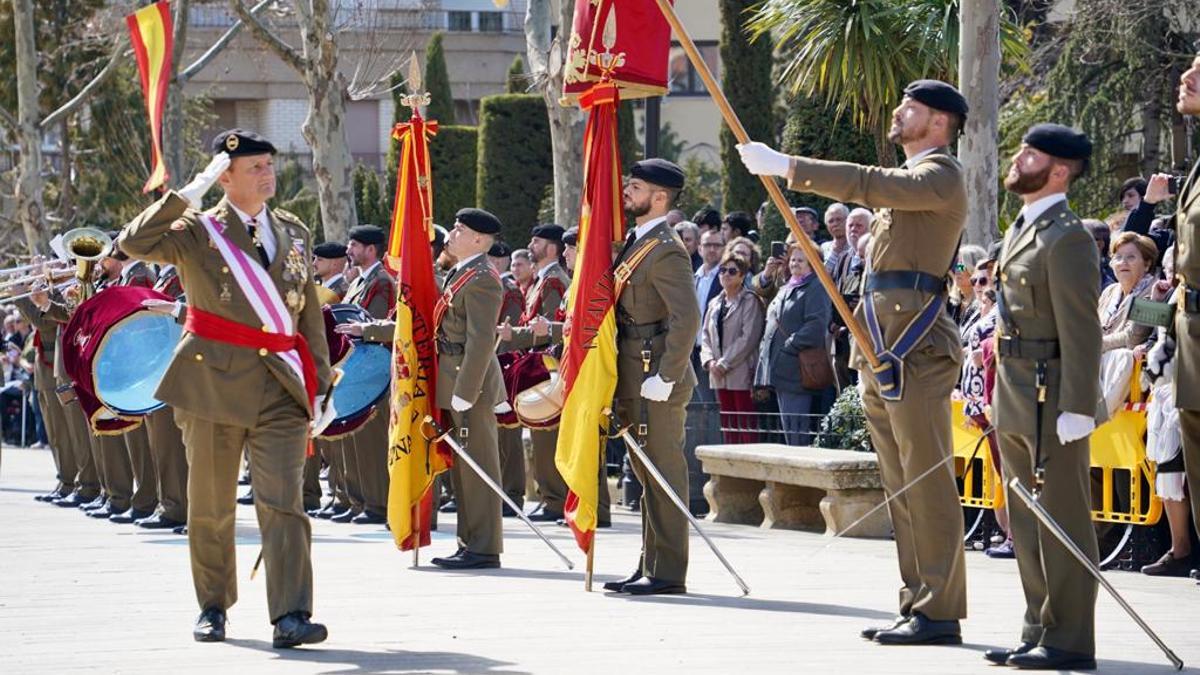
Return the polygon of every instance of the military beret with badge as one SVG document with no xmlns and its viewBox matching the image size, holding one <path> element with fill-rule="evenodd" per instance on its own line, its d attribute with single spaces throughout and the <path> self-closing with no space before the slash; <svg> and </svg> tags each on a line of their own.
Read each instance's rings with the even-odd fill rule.
<svg viewBox="0 0 1200 675">
<path fill-rule="evenodd" d="M 236 128 L 222 132 L 215 137 L 212 144 L 212 151 L 214 155 L 224 152 L 232 157 L 266 154 L 274 155 L 278 152 L 275 146 L 262 136 L 254 132 Z"/>
<path fill-rule="evenodd" d="M 462 208 L 456 214 L 456 221 L 476 232 L 482 234 L 494 235 L 500 232 L 502 226 L 500 221 L 496 216 L 485 210 L 476 208 Z"/>
<path fill-rule="evenodd" d="M 356 241 L 365 246 L 375 245 L 378 246 L 383 246 L 385 242 L 386 236 L 383 230 L 379 227 L 374 225 L 367 224 L 356 226 L 350 229 L 348 237 L 352 241 Z"/>
<path fill-rule="evenodd" d="M 565 230 L 561 225 L 552 224 L 542 224 L 534 227 L 531 232 L 530 236 L 557 242 L 561 242 Z"/>
<path fill-rule="evenodd" d="M 965 119 L 969 111 L 969 107 L 965 98 L 959 90 L 946 82 L 930 79 L 912 81 L 903 91 L 904 95 L 929 107 L 940 111 L 959 115 Z"/>
<path fill-rule="evenodd" d="M 685 174 L 677 164 L 661 158 L 650 158 L 635 163 L 630 173 L 631 177 L 659 186 L 674 189 L 683 189 L 685 182 Z"/>
<path fill-rule="evenodd" d="M 578 235 L 579 231 L 578 227 L 573 227 L 566 230 L 563 235 L 562 240 L 564 246 L 577 246 L 578 242 Z"/>
<path fill-rule="evenodd" d="M 318 245 L 313 248 L 314 257 L 325 259 L 336 259 L 345 258 L 347 253 L 347 247 L 339 242 L 327 241 Z"/>
</svg>

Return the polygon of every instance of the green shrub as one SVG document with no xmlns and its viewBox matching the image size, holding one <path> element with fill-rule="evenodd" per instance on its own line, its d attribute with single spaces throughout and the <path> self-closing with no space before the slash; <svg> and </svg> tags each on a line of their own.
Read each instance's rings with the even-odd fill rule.
<svg viewBox="0 0 1200 675">
<path fill-rule="evenodd" d="M 545 102 L 540 95 L 503 94 L 485 97 L 481 100 L 478 136 L 478 164 L 476 196 L 478 206 L 496 215 L 504 225 L 501 236 L 506 242 L 522 241 L 538 221 L 538 213 L 546 188 L 553 180 L 553 160 L 548 117 Z"/>
<path fill-rule="evenodd" d="M 478 128 L 470 126 L 451 126 L 440 126 L 437 135 L 432 138 L 430 144 L 430 158 L 432 169 L 434 193 L 433 198 L 434 222 L 445 227 L 451 226 L 454 221 L 454 215 L 460 208 L 476 206 L 476 189 Z"/>
<path fill-rule="evenodd" d="M 874 452 L 867 427 L 862 401 L 856 387 L 846 387 L 841 393 L 826 416 L 822 420 L 820 430 L 813 443 L 814 447 L 870 452 Z"/>
</svg>

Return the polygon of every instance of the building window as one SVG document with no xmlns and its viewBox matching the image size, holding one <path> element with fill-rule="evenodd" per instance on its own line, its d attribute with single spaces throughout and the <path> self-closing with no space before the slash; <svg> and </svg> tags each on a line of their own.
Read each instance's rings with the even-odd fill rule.
<svg viewBox="0 0 1200 675">
<path fill-rule="evenodd" d="M 472 19 L 471 12 L 467 11 L 448 11 L 448 27 L 450 31 L 467 32 L 472 32 Z"/>
<path fill-rule="evenodd" d="M 677 43 L 672 43 L 669 60 L 669 82 L 668 87 L 670 95 L 685 96 L 703 95 L 707 94 L 703 81 L 692 65 L 685 52 Z M 703 59 L 719 83 L 721 75 L 719 68 L 719 48 L 715 40 L 705 42 L 697 42 L 697 47 Z"/>
<path fill-rule="evenodd" d="M 484 11 L 478 13 L 479 27 L 479 32 L 503 32 L 503 14 L 500 12 Z"/>
</svg>

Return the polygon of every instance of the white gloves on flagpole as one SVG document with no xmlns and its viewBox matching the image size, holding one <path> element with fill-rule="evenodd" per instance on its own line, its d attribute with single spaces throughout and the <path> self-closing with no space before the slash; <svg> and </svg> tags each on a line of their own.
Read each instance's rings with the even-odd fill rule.
<svg viewBox="0 0 1200 675">
<path fill-rule="evenodd" d="M 657 374 L 643 381 L 640 392 L 642 397 L 652 401 L 666 401 L 669 397 L 673 388 L 673 383 L 667 382 L 659 375 Z"/>
<path fill-rule="evenodd" d="M 326 402 L 326 395 L 316 395 L 314 402 L 315 417 L 311 425 L 311 437 L 315 438 L 325 430 L 337 417 L 337 413 L 332 398 Z"/>
<path fill-rule="evenodd" d="M 763 143 L 757 142 L 752 142 L 736 146 L 742 161 L 746 168 L 751 174 L 784 177 L 790 173 L 791 159 L 789 155 L 775 151 Z"/>
<path fill-rule="evenodd" d="M 1063 445 L 1087 437 L 1095 428 L 1095 421 L 1093 417 L 1069 412 L 1062 412 L 1057 419 L 1056 429 L 1059 440 Z"/>
<path fill-rule="evenodd" d="M 186 199 L 194 209 L 200 209 L 202 205 L 202 198 L 216 182 L 221 174 L 231 165 L 231 159 L 225 151 L 214 156 L 210 163 L 185 186 L 177 190 L 178 194 Z"/>
</svg>

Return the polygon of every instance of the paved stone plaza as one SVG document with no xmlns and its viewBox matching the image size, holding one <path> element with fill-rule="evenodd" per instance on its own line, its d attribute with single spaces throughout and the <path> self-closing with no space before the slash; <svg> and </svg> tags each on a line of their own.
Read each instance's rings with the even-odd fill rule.
<svg viewBox="0 0 1200 675">
<path fill-rule="evenodd" d="M 962 647 L 883 647 L 860 640 L 859 629 L 892 616 L 897 580 L 891 541 L 846 539 L 824 549 L 830 540 L 818 534 L 708 524 L 707 529 L 753 589 L 745 599 L 700 538 L 693 537 L 688 596 L 638 599 L 583 592 L 583 559 L 565 529 L 549 526 L 548 533 L 578 566 L 570 572 L 519 521 L 506 519 L 504 569 L 482 573 L 446 573 L 427 566 L 411 570 L 411 554 L 398 553 L 384 529 L 314 521 L 315 619 L 329 625 L 330 640 L 312 649 L 272 650 L 263 579 L 247 579 L 259 546 L 253 507 L 238 507 L 240 601 L 231 611 L 226 644 L 197 644 L 189 633 L 198 611 L 193 597 L 185 538 L 92 520 L 77 512 L 35 502 L 31 497 L 51 487 L 52 466 L 49 452 L 8 448 L 0 466 L 0 673 L 426 673 L 925 673 L 1008 672 L 982 661 L 984 648 L 1015 644 L 1023 605 L 1014 561 L 993 561 L 975 552 L 967 553 L 970 609 Z M 1182 579 L 1153 579 L 1130 573 L 1111 573 L 1109 578 L 1187 663 L 1200 665 L 1200 588 Z M 1170 673 L 1174 669 L 1113 601 L 1101 591 L 1097 615 L 1101 673 Z M 600 532 L 596 556 L 597 583 L 629 573 L 639 546 L 638 516 L 620 511 L 613 529 Z M 442 528 L 422 558 L 453 552 L 453 521 L 443 516 Z"/>
</svg>

